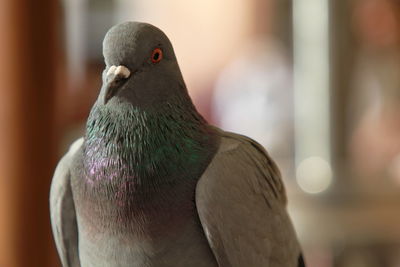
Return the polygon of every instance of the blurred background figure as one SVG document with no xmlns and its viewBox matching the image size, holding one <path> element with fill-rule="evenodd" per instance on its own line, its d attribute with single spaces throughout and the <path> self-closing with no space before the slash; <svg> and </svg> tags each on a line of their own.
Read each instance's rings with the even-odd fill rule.
<svg viewBox="0 0 400 267">
<path fill-rule="evenodd" d="M 276 2 L 272 0 L 263 1 L 259 0 L 250 1 L 252 6 L 251 27 L 249 35 L 245 42 L 238 49 L 228 64 L 222 71 L 217 80 L 214 93 L 213 106 L 214 118 L 218 126 L 226 130 L 246 135 L 256 140 L 264 146 L 281 168 L 286 179 L 291 174 L 293 153 L 293 99 L 291 67 L 288 58 L 287 48 L 274 34 L 275 29 Z"/>
<path fill-rule="evenodd" d="M 352 134 L 351 153 L 356 173 L 364 179 L 375 179 L 370 184 L 391 185 L 400 182 L 400 60 L 400 2 L 395 0 L 364 0 L 355 2 L 354 19 L 354 30 L 359 41 L 359 49 L 356 57 L 354 75 L 354 91 L 352 97 L 352 105 L 348 115 L 353 129 Z M 391 182 L 383 178 L 392 178 Z"/>
<path fill-rule="evenodd" d="M 50 181 L 57 161 L 74 139 L 83 135 L 89 110 L 98 94 L 104 62 L 102 55 L 102 40 L 107 30 L 116 23 L 128 20 L 148 22 L 160 27 L 171 39 L 191 96 L 200 112 L 211 122 L 225 129 L 248 135 L 263 144 L 282 169 L 284 181 L 288 190 L 289 210 L 302 243 L 308 267 L 400 267 L 400 193 L 400 2 L 396 0 L 362 0 L 340 1 L 318 0 L 207 0 L 200 1 L 165 0 L 65 0 L 59 1 L 43 0 L 41 6 L 31 0 L 1 0 L 0 5 L 0 70 L 0 122 L 2 127 L 0 137 L 0 267 L 42 267 L 59 266 L 49 223 L 48 196 Z"/>
</svg>

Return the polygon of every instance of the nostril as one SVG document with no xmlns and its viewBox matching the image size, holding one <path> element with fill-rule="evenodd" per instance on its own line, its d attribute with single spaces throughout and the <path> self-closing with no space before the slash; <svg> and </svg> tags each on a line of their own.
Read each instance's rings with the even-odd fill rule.
<svg viewBox="0 0 400 267">
<path fill-rule="evenodd" d="M 115 75 L 118 76 L 125 78 L 128 78 L 129 77 L 131 73 L 129 69 L 126 67 L 121 65 L 117 67 L 116 68 L 114 72 Z"/>
</svg>

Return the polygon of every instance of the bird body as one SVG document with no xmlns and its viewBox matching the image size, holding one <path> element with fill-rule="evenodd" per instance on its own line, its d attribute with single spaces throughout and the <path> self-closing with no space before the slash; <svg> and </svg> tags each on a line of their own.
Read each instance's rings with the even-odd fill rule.
<svg viewBox="0 0 400 267">
<path fill-rule="evenodd" d="M 297 267 L 300 254 L 299 245 L 285 208 L 286 198 L 278 169 L 262 147 L 250 139 L 218 129 L 208 124 L 195 109 L 187 92 L 169 40 L 160 30 L 148 24 L 127 22 L 116 26 L 107 33 L 103 47 L 107 67 L 103 74 L 103 86 L 88 118 L 85 136 L 74 144 L 58 165 L 53 180 L 50 196 L 52 227 L 63 267 L 137 267 L 189 266 L 194 267 L 263 266 Z"/>
</svg>

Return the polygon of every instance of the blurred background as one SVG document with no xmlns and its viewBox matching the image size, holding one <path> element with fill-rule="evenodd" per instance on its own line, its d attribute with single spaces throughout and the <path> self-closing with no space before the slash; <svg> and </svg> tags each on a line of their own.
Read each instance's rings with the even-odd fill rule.
<svg viewBox="0 0 400 267">
<path fill-rule="evenodd" d="M 172 0 L 68 0 L 62 1 L 0 0 L 0 13 L 0 267 L 36 267 L 59 266 L 51 234 L 48 205 L 49 186 L 56 163 L 72 141 L 84 133 L 86 117 L 99 91 L 104 64 L 101 50 L 103 36 L 113 24 L 128 20 L 149 22 L 161 28 L 171 39 L 190 93 L 198 109 L 210 122 L 223 128 L 250 136 L 263 144 L 281 168 L 289 199 L 289 210 L 300 238 L 308 267 L 400 267 L 400 0 L 356 0 L 340 1 L 318 0 L 210 0 L 194 1 Z"/>
</svg>

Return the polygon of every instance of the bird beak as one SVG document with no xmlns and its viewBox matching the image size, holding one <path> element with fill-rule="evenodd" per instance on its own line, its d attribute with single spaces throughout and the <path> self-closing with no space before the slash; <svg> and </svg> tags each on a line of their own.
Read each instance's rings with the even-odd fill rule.
<svg viewBox="0 0 400 267">
<path fill-rule="evenodd" d="M 126 67 L 121 65 L 117 66 L 112 65 L 107 72 L 106 77 L 106 87 L 104 99 L 104 104 L 108 104 L 107 103 L 118 91 L 118 90 L 124 81 L 125 81 L 129 78 L 131 74 L 130 70 Z"/>
</svg>

